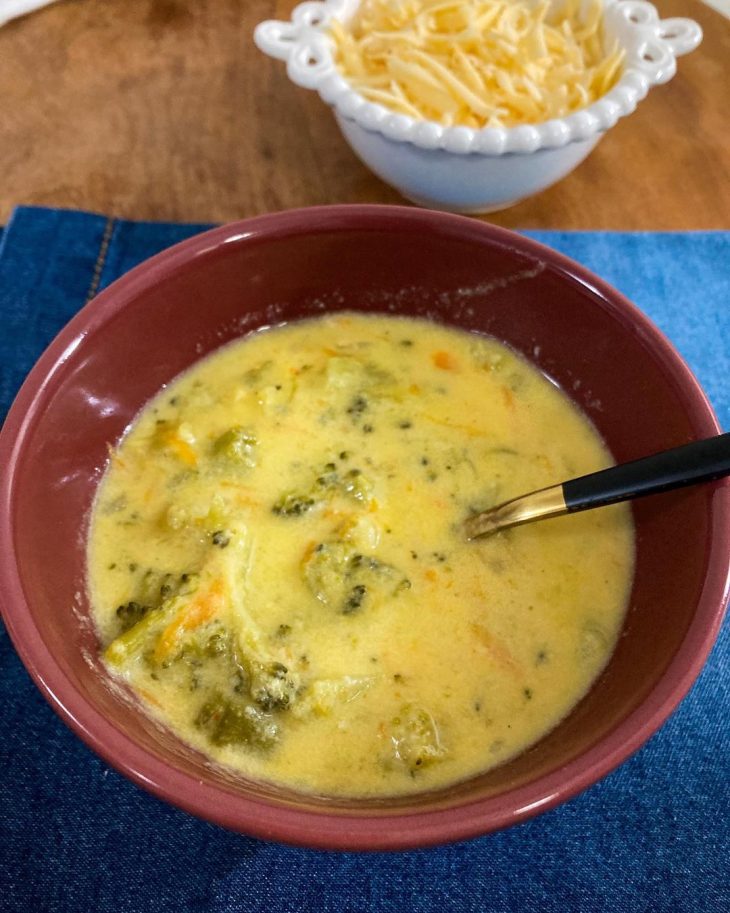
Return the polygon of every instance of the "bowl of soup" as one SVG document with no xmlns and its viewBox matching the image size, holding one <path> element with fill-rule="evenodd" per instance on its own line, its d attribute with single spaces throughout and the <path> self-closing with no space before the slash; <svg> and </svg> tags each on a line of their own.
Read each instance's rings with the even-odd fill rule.
<svg viewBox="0 0 730 913">
<path fill-rule="evenodd" d="M 717 422 L 701 389 L 669 341 L 624 297 L 579 265 L 515 233 L 455 216 L 393 207 L 347 206 L 285 212 L 213 229 L 156 256 L 114 283 L 78 314 L 46 351 L 21 389 L 0 436 L 3 541 L 14 544 L 0 556 L 2 613 L 20 656 L 51 705 L 87 744 L 136 783 L 189 812 L 243 833 L 300 845 L 342 849 L 396 849 L 464 839 L 514 824 L 570 798 L 617 766 L 657 729 L 687 691 L 707 656 L 722 617 L 728 578 L 728 487 L 709 485 L 524 527 L 481 541 L 467 542 L 462 523 L 472 513 L 530 490 L 718 432 Z"/>
</svg>

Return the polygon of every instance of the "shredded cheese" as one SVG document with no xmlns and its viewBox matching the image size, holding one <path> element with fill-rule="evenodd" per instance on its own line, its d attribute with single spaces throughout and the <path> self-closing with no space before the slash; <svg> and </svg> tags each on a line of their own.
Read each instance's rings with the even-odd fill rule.
<svg viewBox="0 0 730 913">
<path fill-rule="evenodd" d="M 359 94 L 396 112 L 446 125 L 510 127 L 521 124 L 535 124 L 579 110 L 607 93 L 619 77 L 625 53 L 616 45 L 605 47 L 601 0 L 561 0 L 554 4 L 547 0 L 363 0 L 353 20 L 346 25 L 334 20 L 330 27 L 338 68 Z"/>
</svg>

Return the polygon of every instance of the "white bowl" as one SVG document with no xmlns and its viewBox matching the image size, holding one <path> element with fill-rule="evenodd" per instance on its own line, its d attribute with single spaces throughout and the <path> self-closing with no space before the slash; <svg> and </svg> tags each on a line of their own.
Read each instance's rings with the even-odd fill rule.
<svg viewBox="0 0 730 913">
<path fill-rule="evenodd" d="M 333 42 L 326 32 L 332 18 L 346 23 L 357 9 L 360 0 L 318 0 L 297 5 L 289 22 L 271 20 L 260 23 L 253 34 L 256 45 L 270 56 L 286 61 L 289 78 L 299 86 L 317 90 L 321 98 L 332 107 L 341 131 L 356 154 L 377 175 L 418 205 L 464 213 L 480 213 L 503 209 L 554 184 L 575 168 L 586 157 L 610 126 L 633 111 L 652 86 L 668 82 L 676 72 L 676 57 L 695 49 L 703 38 L 700 26 L 691 19 L 677 18 L 661 20 L 655 7 L 643 0 L 605 0 L 604 7 L 607 38 L 616 38 L 626 55 L 622 75 L 614 87 L 598 101 L 575 113 L 538 124 L 503 128 L 445 127 L 436 122 L 395 113 L 355 92 L 334 65 Z"/>
</svg>

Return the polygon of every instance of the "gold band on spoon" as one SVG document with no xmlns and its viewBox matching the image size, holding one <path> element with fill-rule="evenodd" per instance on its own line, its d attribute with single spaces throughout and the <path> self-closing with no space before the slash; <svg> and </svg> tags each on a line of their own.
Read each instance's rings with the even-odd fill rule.
<svg viewBox="0 0 730 913">
<path fill-rule="evenodd" d="M 467 519 L 463 525 L 468 539 L 473 539 L 496 532 L 501 529 L 529 522 L 538 519 L 567 513 L 568 509 L 564 497 L 562 484 L 536 491 L 497 506 Z"/>
</svg>

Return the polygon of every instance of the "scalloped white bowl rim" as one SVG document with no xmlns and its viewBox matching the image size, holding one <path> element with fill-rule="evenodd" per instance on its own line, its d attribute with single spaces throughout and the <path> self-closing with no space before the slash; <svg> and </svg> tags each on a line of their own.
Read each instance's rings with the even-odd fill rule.
<svg viewBox="0 0 730 913">
<path fill-rule="evenodd" d="M 439 149 L 453 153 L 498 156 L 513 153 L 525 154 L 596 138 L 632 112 L 653 86 L 667 82 L 676 74 L 676 58 L 695 49 L 702 41 L 702 30 L 697 22 L 684 18 L 661 19 L 655 6 L 643 0 L 604 0 L 604 14 L 607 32 L 615 37 L 626 55 L 623 71 L 617 83 L 601 98 L 572 114 L 535 124 L 477 129 L 463 126 L 444 126 L 436 122 L 393 112 L 381 104 L 369 101 L 352 88 L 335 64 L 333 41 L 326 32 L 332 19 L 347 22 L 357 10 L 361 0 L 309 0 L 295 8 L 289 21 L 266 20 L 255 27 L 254 38 L 257 47 L 269 56 L 286 61 L 289 78 L 299 86 L 318 91 L 321 98 L 343 118 L 353 121 L 365 130 L 377 132 L 392 141 L 409 143 L 425 150 Z"/>
</svg>

